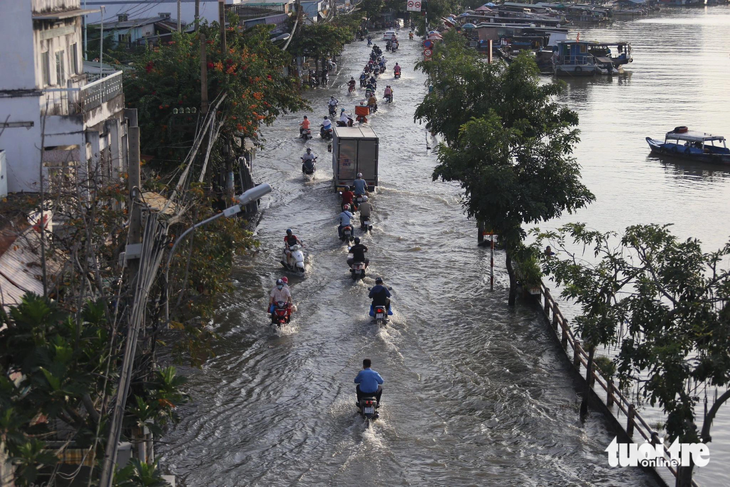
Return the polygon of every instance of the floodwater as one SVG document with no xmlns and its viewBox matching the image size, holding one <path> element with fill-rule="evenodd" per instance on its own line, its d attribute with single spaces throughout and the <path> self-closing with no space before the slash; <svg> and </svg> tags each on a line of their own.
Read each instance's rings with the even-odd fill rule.
<svg viewBox="0 0 730 487">
<path fill-rule="evenodd" d="M 424 76 L 412 68 L 419 57 L 418 43 L 404 36 L 399 53 L 388 56 L 390 69 L 396 60 L 404 67 L 401 80 L 392 80 L 392 69 L 377 82 L 380 97 L 385 84 L 394 86 L 395 103 L 381 106 L 370 122 L 380 139 L 381 186 L 374 198 L 374 230 L 362 239 L 369 248 L 370 270 L 365 282 L 352 282 L 345 263 L 347 249 L 336 239 L 337 194 L 332 190 L 330 154 L 319 136 L 305 144 L 297 139 L 300 114 L 285 116 L 265 130 L 266 147 L 256 158 L 256 178 L 273 186 L 258 232 L 263 250 L 240 262 L 234 273 L 238 289 L 224 300 L 214 325 L 223 338 L 216 347 L 217 356 L 199 370 L 187 370 L 192 402 L 179 410 L 182 420 L 160 443 L 161 465 L 189 486 L 298 485 L 433 485 L 566 486 L 656 485 L 650 476 L 635 468 L 610 469 L 604 450 L 613 438 L 602 416 L 593 412 L 584 424 L 578 418 L 580 399 L 561 354 L 535 309 L 519 305 L 511 310 L 507 305 L 507 278 L 502 254 L 495 255 L 495 291 L 489 291 L 489 251 L 475 247 L 476 226 L 463 215 L 458 185 L 432 181 L 430 175 L 437 161 L 424 128 L 413 122 L 413 111 L 425 93 Z M 635 48 L 631 74 L 611 80 L 572 81 L 564 100 L 580 113 L 583 138 L 576 154 L 583 166 L 584 181 L 599 199 L 592 207 L 562 221 L 586 221 L 603 230 L 620 230 L 631 223 L 674 222 L 680 235 L 695 236 L 715 248 L 727 239 L 730 181 L 726 171 L 651 158 L 643 137 L 658 137 L 677 124 L 730 134 L 730 92 L 723 83 L 730 78 L 730 8 L 678 12 L 645 21 L 617 23 L 611 29 L 581 32 L 581 38 L 627 39 Z M 306 244 L 307 277 L 289 279 L 298 312 L 281 333 L 274 333 L 266 320 L 266 292 L 282 274 L 279 262 L 283 234 L 290 227 Z M 347 46 L 330 88 L 311 92 L 313 127 L 326 113 L 325 102 L 332 93 L 350 110 L 362 97 L 347 97 L 345 84 L 351 75 L 357 77 L 370 52 L 363 42 Z M 356 413 L 353 379 L 367 357 L 385 379 L 381 418 L 368 427 Z M 392 289 L 395 315 L 387 327 L 380 329 L 369 320 L 367 290 L 379 274 Z M 727 484 L 714 448 L 728 420 L 717 421 L 710 465 L 699 473 L 705 486 Z M 299 159 L 307 146 L 320 157 L 316 180 L 307 183 L 301 175 Z"/>
</svg>

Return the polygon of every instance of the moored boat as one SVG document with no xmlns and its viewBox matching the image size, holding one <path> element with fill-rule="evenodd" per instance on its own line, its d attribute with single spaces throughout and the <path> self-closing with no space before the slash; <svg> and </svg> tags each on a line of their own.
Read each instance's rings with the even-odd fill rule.
<svg viewBox="0 0 730 487">
<path fill-rule="evenodd" d="M 680 126 L 667 133 L 663 141 L 645 137 L 652 153 L 710 163 L 730 164 L 730 151 L 727 147 L 725 137 L 690 130 L 686 127 Z"/>
<path fill-rule="evenodd" d="M 591 53 L 591 48 L 602 45 L 594 41 L 566 40 L 558 42 L 554 49 L 555 52 L 553 56 L 554 72 L 556 76 L 584 76 L 607 75 L 619 74 L 621 71 L 620 65 L 618 69 L 610 58 L 597 56 Z"/>
</svg>

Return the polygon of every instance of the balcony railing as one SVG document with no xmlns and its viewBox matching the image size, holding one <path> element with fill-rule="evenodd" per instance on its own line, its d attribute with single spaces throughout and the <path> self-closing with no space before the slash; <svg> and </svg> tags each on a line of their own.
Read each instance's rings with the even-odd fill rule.
<svg viewBox="0 0 730 487">
<path fill-rule="evenodd" d="M 118 71 L 111 75 L 99 79 L 91 83 L 85 84 L 79 79 L 69 82 L 66 88 L 50 88 L 42 90 L 44 96 L 41 100 L 41 113 L 48 115 L 72 115 L 84 113 L 96 108 L 118 96 L 123 90 L 123 81 L 122 72 Z"/>
</svg>

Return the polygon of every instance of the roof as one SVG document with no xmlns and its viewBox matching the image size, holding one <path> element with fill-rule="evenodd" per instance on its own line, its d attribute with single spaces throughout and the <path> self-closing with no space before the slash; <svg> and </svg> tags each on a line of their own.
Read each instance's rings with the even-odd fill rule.
<svg viewBox="0 0 730 487">
<path fill-rule="evenodd" d="M 669 132 L 666 134 L 666 138 L 672 138 L 672 139 L 688 141 L 692 142 L 713 141 L 725 141 L 725 137 L 700 132 L 692 131 L 681 133 Z"/>
<path fill-rule="evenodd" d="M 35 20 L 59 20 L 87 15 L 93 13 L 97 13 L 101 10 L 87 9 L 72 9 L 74 10 L 53 11 L 38 13 L 33 13 L 32 17 L 34 21 Z"/>
<path fill-rule="evenodd" d="M 337 137 L 342 138 L 378 138 L 373 129 L 367 126 L 339 127 L 335 126 L 334 129 Z"/>
<path fill-rule="evenodd" d="M 125 21 L 109 22 L 104 22 L 104 29 L 128 29 L 161 22 L 170 22 L 177 23 L 176 19 L 172 19 L 168 17 L 164 17 L 157 15 L 159 16 L 154 17 L 130 19 Z M 101 22 L 95 22 L 93 23 L 89 23 L 89 26 L 101 26 Z"/>
</svg>

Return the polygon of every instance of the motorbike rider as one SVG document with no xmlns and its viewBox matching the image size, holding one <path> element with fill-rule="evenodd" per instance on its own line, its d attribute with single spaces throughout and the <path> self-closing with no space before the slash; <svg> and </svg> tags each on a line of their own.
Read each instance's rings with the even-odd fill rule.
<svg viewBox="0 0 730 487">
<path fill-rule="evenodd" d="M 372 95 L 368 100 L 367 104 L 370 109 L 371 113 L 375 112 L 377 109 L 377 100 L 374 94 L 372 94 Z"/>
<path fill-rule="evenodd" d="M 312 153 L 311 148 L 307 148 L 305 154 L 301 158 L 303 163 L 302 166 L 302 171 L 304 172 L 311 171 L 315 171 L 315 166 L 316 156 Z"/>
<path fill-rule="evenodd" d="M 372 36 L 368 35 L 367 38 L 367 45 L 370 46 L 372 45 Z"/>
<path fill-rule="evenodd" d="M 349 211 L 351 206 L 346 204 L 343 208 L 343 211 L 339 214 L 338 219 L 339 222 L 338 231 L 339 236 L 342 237 L 342 231 L 344 227 L 351 225 L 351 219 L 353 218 L 353 214 Z"/>
<path fill-rule="evenodd" d="M 384 98 L 390 102 L 392 102 L 393 92 L 392 87 L 391 89 L 390 85 L 387 85 L 384 91 Z"/>
<path fill-rule="evenodd" d="M 326 132 L 332 131 L 332 124 L 328 117 L 326 116 L 325 116 L 322 124 L 321 125 L 323 133 Z"/>
<path fill-rule="evenodd" d="M 338 101 L 334 96 L 331 96 L 329 101 L 328 104 L 329 109 L 330 113 L 335 113 L 335 110 L 338 105 L 339 102 Z"/>
<path fill-rule="evenodd" d="M 304 248 L 304 245 L 293 233 L 291 229 L 287 229 L 285 238 L 284 236 L 285 247 L 284 252 L 286 256 L 286 264 L 291 267 L 291 247 L 297 244 Z"/>
<path fill-rule="evenodd" d="M 276 307 L 276 303 L 281 302 L 286 302 L 290 307 L 292 303 L 292 298 L 291 293 L 288 286 L 283 283 L 282 279 L 278 279 L 275 286 L 270 293 L 270 299 L 268 309 L 268 313 L 273 314 Z"/>
<path fill-rule="evenodd" d="M 370 309 L 370 316 L 375 317 L 374 306 L 378 305 L 385 306 L 389 315 L 392 314 L 390 304 L 390 299 L 391 295 L 387 287 L 383 286 L 383 280 L 381 277 L 377 277 L 375 281 L 376 285 L 370 290 L 369 297 L 373 300 Z"/>
<path fill-rule="evenodd" d="M 358 207 L 360 214 L 360 220 L 362 224 L 365 221 L 369 221 L 371 215 L 374 208 L 370 202 L 367 195 L 362 195 L 362 201 Z"/>
<path fill-rule="evenodd" d="M 362 173 L 357 173 L 357 179 L 354 180 L 353 187 L 355 196 L 361 196 L 366 194 L 368 186 L 366 181 L 363 178 Z"/>
<path fill-rule="evenodd" d="M 346 114 L 344 107 L 343 109 L 342 107 L 339 120 L 337 122 L 338 126 L 346 127 L 347 126 L 351 126 L 352 120 L 350 116 Z"/>
<path fill-rule="evenodd" d="M 401 72 L 401 68 L 397 62 L 396 63 L 394 67 L 394 74 L 398 76 L 400 76 Z"/>
<path fill-rule="evenodd" d="M 302 122 L 298 125 L 300 125 L 300 135 L 306 131 L 310 130 L 310 122 L 307 117 L 306 115 L 305 115 Z"/>
<path fill-rule="evenodd" d="M 365 253 L 369 250 L 366 246 L 360 243 L 360 238 L 355 236 L 354 241 L 355 245 L 351 246 L 349 250 L 352 255 L 352 258 L 348 258 L 347 261 L 348 266 L 352 266 L 353 263 L 360 262 L 364 263 L 367 268 L 370 260 L 365 257 Z"/>
<path fill-rule="evenodd" d="M 356 80 L 352 76 L 350 80 L 348 83 L 349 91 L 351 92 L 355 90 L 356 86 Z"/>
<path fill-rule="evenodd" d="M 351 191 L 349 186 L 345 186 L 344 190 L 342 192 L 342 204 L 343 208 L 346 205 L 350 207 L 353 211 L 357 211 L 356 205 L 354 203 L 354 193 Z"/>
<path fill-rule="evenodd" d="M 357 403 L 358 409 L 360 406 L 360 401 L 362 397 L 371 396 L 375 396 L 376 400 L 376 406 L 379 406 L 380 401 L 382 394 L 382 384 L 385 382 L 378 372 L 371 369 L 371 359 L 363 359 L 363 368 L 357 375 L 354 381 L 356 384 Z"/>
</svg>

